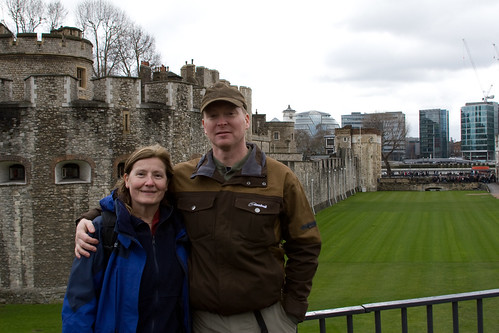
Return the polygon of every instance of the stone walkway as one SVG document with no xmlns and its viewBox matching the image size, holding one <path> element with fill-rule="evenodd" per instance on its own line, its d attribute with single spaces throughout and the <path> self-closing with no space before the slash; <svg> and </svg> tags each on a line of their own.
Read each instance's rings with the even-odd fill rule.
<svg viewBox="0 0 499 333">
<path fill-rule="evenodd" d="M 499 199 L 499 184 L 497 183 L 488 183 L 487 186 L 491 195 L 495 196 L 494 197 Z"/>
</svg>

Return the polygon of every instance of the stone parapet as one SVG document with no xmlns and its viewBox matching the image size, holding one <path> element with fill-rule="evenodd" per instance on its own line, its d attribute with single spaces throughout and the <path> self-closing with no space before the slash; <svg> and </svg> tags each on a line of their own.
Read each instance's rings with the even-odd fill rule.
<svg viewBox="0 0 499 333">
<path fill-rule="evenodd" d="M 105 77 L 93 80 L 94 86 L 94 100 L 104 102 L 110 105 L 108 107 L 129 108 L 136 108 L 140 107 L 141 101 L 141 86 L 139 78 L 127 77 Z"/>
<path fill-rule="evenodd" d="M 68 107 L 72 101 L 77 99 L 78 94 L 77 89 L 77 78 L 66 75 L 31 75 L 25 81 L 25 95 L 24 100 L 30 102 L 34 107 L 39 106 Z"/>
<path fill-rule="evenodd" d="M 68 36 L 54 33 L 41 35 L 41 39 L 39 41 L 37 33 L 20 33 L 15 37 L 8 34 L 0 35 L 0 55 L 25 54 L 35 54 L 80 57 L 87 59 L 92 59 L 92 43 L 85 39 L 74 36 Z"/>
</svg>

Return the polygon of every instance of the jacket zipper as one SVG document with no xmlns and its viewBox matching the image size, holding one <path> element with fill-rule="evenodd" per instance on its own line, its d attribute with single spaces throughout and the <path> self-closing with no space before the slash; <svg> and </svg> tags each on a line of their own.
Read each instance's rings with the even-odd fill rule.
<svg viewBox="0 0 499 333">
<path fill-rule="evenodd" d="M 156 272 L 155 277 L 156 275 L 155 284 L 155 301 L 156 305 L 155 307 L 156 309 L 159 305 L 159 298 L 158 283 L 157 278 L 159 275 L 159 265 L 157 259 L 157 253 L 156 246 L 155 237 L 153 234 L 152 238 L 152 242 L 153 254 L 155 269 Z M 152 332 L 156 331 L 155 330 L 155 322 L 153 319 L 152 326 Z"/>
</svg>

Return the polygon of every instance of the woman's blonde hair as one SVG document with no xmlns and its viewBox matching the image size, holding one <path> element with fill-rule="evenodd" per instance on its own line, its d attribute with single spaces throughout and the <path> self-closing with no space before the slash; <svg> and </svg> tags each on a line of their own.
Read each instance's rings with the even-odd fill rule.
<svg viewBox="0 0 499 333">
<path fill-rule="evenodd" d="M 172 166 L 170 155 L 166 149 L 158 144 L 143 147 L 136 150 L 131 154 L 125 162 L 124 173 L 129 175 L 132 170 L 135 163 L 140 160 L 155 157 L 160 159 L 165 166 L 165 170 L 167 177 L 167 182 L 169 182 L 173 176 L 173 164 Z M 127 208 L 131 211 L 131 198 L 129 189 L 127 188 L 123 177 L 121 177 L 116 184 L 117 194 L 120 199 L 126 204 Z M 165 196 L 161 202 L 162 205 L 168 205 L 168 197 L 165 193 Z"/>
</svg>

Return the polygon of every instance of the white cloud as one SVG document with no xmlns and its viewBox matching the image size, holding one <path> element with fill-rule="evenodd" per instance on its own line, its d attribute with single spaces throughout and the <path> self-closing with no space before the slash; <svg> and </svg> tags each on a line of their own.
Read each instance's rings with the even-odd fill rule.
<svg viewBox="0 0 499 333">
<path fill-rule="evenodd" d="M 450 136 L 460 140 L 460 107 L 466 103 L 479 101 L 492 85 L 491 94 L 495 93 L 499 68 L 498 55 L 492 44 L 499 43 L 499 2 L 492 0 L 359 0 L 341 1 L 319 0 L 298 1 L 292 0 L 255 0 L 251 1 L 223 0 L 203 1 L 199 0 L 167 1 L 144 0 L 139 2 L 132 0 L 111 0 L 119 7 L 125 10 L 133 20 L 154 36 L 165 65 L 177 73 L 184 63 L 193 59 L 196 65 L 219 70 L 221 76 L 235 84 L 251 87 L 253 91 L 253 109 L 267 114 L 267 119 L 282 118 L 282 111 L 289 105 L 297 111 L 319 110 L 330 113 L 340 123 L 342 114 L 354 112 L 403 111 L 410 123 L 412 136 L 418 136 L 419 109 L 442 108 L 450 110 Z M 463 38 L 465 38 L 477 70 L 473 70 L 469 57 L 464 47 Z M 69 9 L 75 7 L 73 0 L 62 0 Z"/>
</svg>

